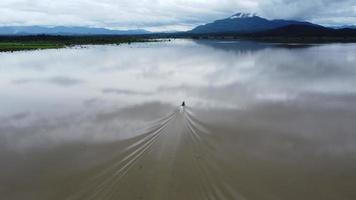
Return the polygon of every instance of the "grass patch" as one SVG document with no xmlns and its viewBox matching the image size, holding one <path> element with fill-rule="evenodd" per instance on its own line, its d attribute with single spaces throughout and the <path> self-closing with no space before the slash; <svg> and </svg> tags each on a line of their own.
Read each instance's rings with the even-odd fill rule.
<svg viewBox="0 0 356 200">
<path fill-rule="evenodd" d="M 74 46 L 79 45 L 96 45 L 115 44 L 117 45 L 125 43 L 129 44 L 135 42 L 149 42 L 154 41 L 149 39 L 140 37 L 118 36 L 60 36 L 38 35 L 32 36 L 0 36 L 0 52 L 8 51 L 12 52 L 13 51 L 32 50 L 51 49 L 55 49 Z"/>
<path fill-rule="evenodd" d="M 32 50 L 49 49 L 53 49 L 62 48 L 66 46 L 62 44 L 48 43 L 27 43 L 9 42 L 0 42 L 0 51 L 13 51 L 28 50 Z"/>
</svg>

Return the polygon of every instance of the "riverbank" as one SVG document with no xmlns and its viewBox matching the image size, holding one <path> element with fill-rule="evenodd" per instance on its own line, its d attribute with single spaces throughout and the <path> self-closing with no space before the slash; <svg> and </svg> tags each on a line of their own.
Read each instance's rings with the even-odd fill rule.
<svg viewBox="0 0 356 200">
<path fill-rule="evenodd" d="M 50 43 L 38 43 L 28 42 L 30 43 L 24 42 L 20 43 L 16 42 L 1 42 L 0 45 L 0 52 L 15 51 L 29 50 L 33 50 L 50 49 L 63 48 L 66 46 L 62 44 Z"/>
<path fill-rule="evenodd" d="M 116 44 L 121 44 L 137 42 L 151 42 L 155 40 L 140 37 L 122 36 L 60 36 L 38 35 L 35 36 L 0 36 L 0 52 L 7 52 L 31 50 L 55 49 L 69 47 L 79 45 L 93 45 Z"/>
<path fill-rule="evenodd" d="M 87 45 L 128 44 L 138 42 L 152 42 L 164 39 L 189 39 L 198 40 L 202 39 L 204 40 L 208 39 L 215 40 L 243 40 L 267 43 L 280 43 L 307 44 L 332 43 L 356 43 L 356 37 L 342 37 L 336 36 L 332 37 L 312 36 L 275 36 L 253 35 L 218 34 L 207 35 L 203 34 L 199 35 L 193 34 L 179 34 L 157 34 L 133 36 L 119 36 L 115 35 L 107 36 L 109 35 L 97 36 L 59 36 L 43 35 L 21 36 L 0 36 L 0 52 L 7 52 L 31 50 L 56 49 L 81 45 Z"/>
<path fill-rule="evenodd" d="M 243 36 L 193 36 L 192 39 L 196 39 L 197 40 L 202 39 L 207 40 L 205 39 L 220 40 L 237 40 L 250 41 L 266 43 L 282 43 L 286 44 L 290 43 L 297 44 L 315 44 L 336 43 L 356 43 L 356 37 L 287 37 L 277 36 L 273 37 L 263 36 L 259 37 Z"/>
</svg>

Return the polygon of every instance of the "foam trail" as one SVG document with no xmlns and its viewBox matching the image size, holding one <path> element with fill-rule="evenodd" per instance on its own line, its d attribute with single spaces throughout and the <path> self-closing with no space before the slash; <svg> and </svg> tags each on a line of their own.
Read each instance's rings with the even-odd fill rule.
<svg viewBox="0 0 356 200">
<path fill-rule="evenodd" d="M 95 192 L 88 199 L 94 199 L 101 191 L 109 189 L 103 187 L 111 185 L 105 185 L 112 183 L 116 179 L 121 176 L 126 174 L 125 170 L 135 163 L 135 160 L 139 159 L 154 143 L 160 135 L 169 122 L 174 118 L 177 111 L 175 111 L 170 114 L 160 119 L 150 123 L 150 125 L 141 131 L 144 136 L 143 138 L 137 141 L 125 148 L 122 154 L 128 154 L 124 157 L 120 156 L 115 163 L 109 166 L 98 174 L 93 177 L 89 179 L 89 183 L 86 183 L 86 186 L 84 186 L 84 190 L 80 191 L 79 193 L 68 198 L 68 200 L 80 199 L 82 194 L 88 192 Z M 86 191 L 91 185 L 96 184 L 97 179 L 102 178 L 100 177 L 106 176 L 111 173 L 114 173 L 104 180 L 104 181 L 87 191 Z M 119 176 L 122 171 L 124 173 Z M 148 132 L 143 132 L 145 130 Z"/>
<path fill-rule="evenodd" d="M 243 199 L 243 196 L 238 193 L 228 181 L 230 179 L 224 176 L 219 165 L 221 161 L 216 157 L 215 150 L 218 148 L 214 142 L 216 138 L 209 129 L 208 125 L 200 121 L 191 109 L 187 107 L 179 107 L 164 117 L 149 123 L 149 125 L 140 130 L 139 135 L 135 138 L 124 148 L 109 162 L 83 184 L 76 194 L 71 195 L 67 200 L 92 200 L 133 199 L 140 195 L 143 199 L 161 200 L 171 198 L 171 194 L 175 193 L 182 198 L 196 200 L 223 199 Z M 189 185 L 182 189 L 182 185 Z M 138 187 L 134 191 L 132 187 Z M 141 170 L 144 165 L 145 171 Z M 188 169 L 190 173 L 186 173 Z"/>
</svg>

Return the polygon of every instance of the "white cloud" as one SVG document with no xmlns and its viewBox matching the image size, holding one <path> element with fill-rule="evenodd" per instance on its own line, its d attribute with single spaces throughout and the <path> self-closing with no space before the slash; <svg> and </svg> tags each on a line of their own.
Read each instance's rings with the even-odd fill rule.
<svg viewBox="0 0 356 200">
<path fill-rule="evenodd" d="M 254 12 L 270 18 L 290 18 L 310 20 L 327 24 L 344 23 L 356 23 L 356 17 L 355 0 L 343 0 L 339 1 L 333 0 L 301 0 L 297 1 L 287 0 L 180 0 L 142 0 L 138 1 L 126 0 L 64 0 L 60 1 L 46 0 L 0 0 L 0 25 L 61 25 L 84 26 L 102 27 L 122 29 L 143 28 L 151 30 L 170 30 L 174 29 L 185 30 L 191 28 L 196 25 L 227 17 L 237 12 Z"/>
<path fill-rule="evenodd" d="M 297 1 L 291 0 L 267 0 L 260 3 L 259 8 L 259 12 L 269 18 L 285 18 L 290 19 L 305 20 L 326 25 L 351 24 L 356 24 L 356 10 L 352 8 L 356 5 L 356 0 L 301 0 Z"/>
</svg>

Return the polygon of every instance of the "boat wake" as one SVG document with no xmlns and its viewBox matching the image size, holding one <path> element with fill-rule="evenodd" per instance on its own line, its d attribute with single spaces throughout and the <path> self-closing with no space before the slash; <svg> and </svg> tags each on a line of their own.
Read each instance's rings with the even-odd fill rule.
<svg viewBox="0 0 356 200">
<path fill-rule="evenodd" d="M 215 153 L 218 149 L 215 135 L 210 132 L 208 126 L 200 121 L 198 119 L 190 108 L 183 105 L 164 117 L 151 123 L 145 128 L 141 130 L 139 136 L 132 140 L 114 159 L 102 166 L 94 170 L 86 182 L 78 186 L 78 191 L 66 200 L 79 200 L 83 199 L 87 200 L 136 199 L 150 199 L 154 200 L 165 199 L 192 199 L 196 200 L 201 199 L 244 199 L 232 186 L 229 182 L 229 178 L 224 174 L 220 165 L 223 163 Z"/>
</svg>

